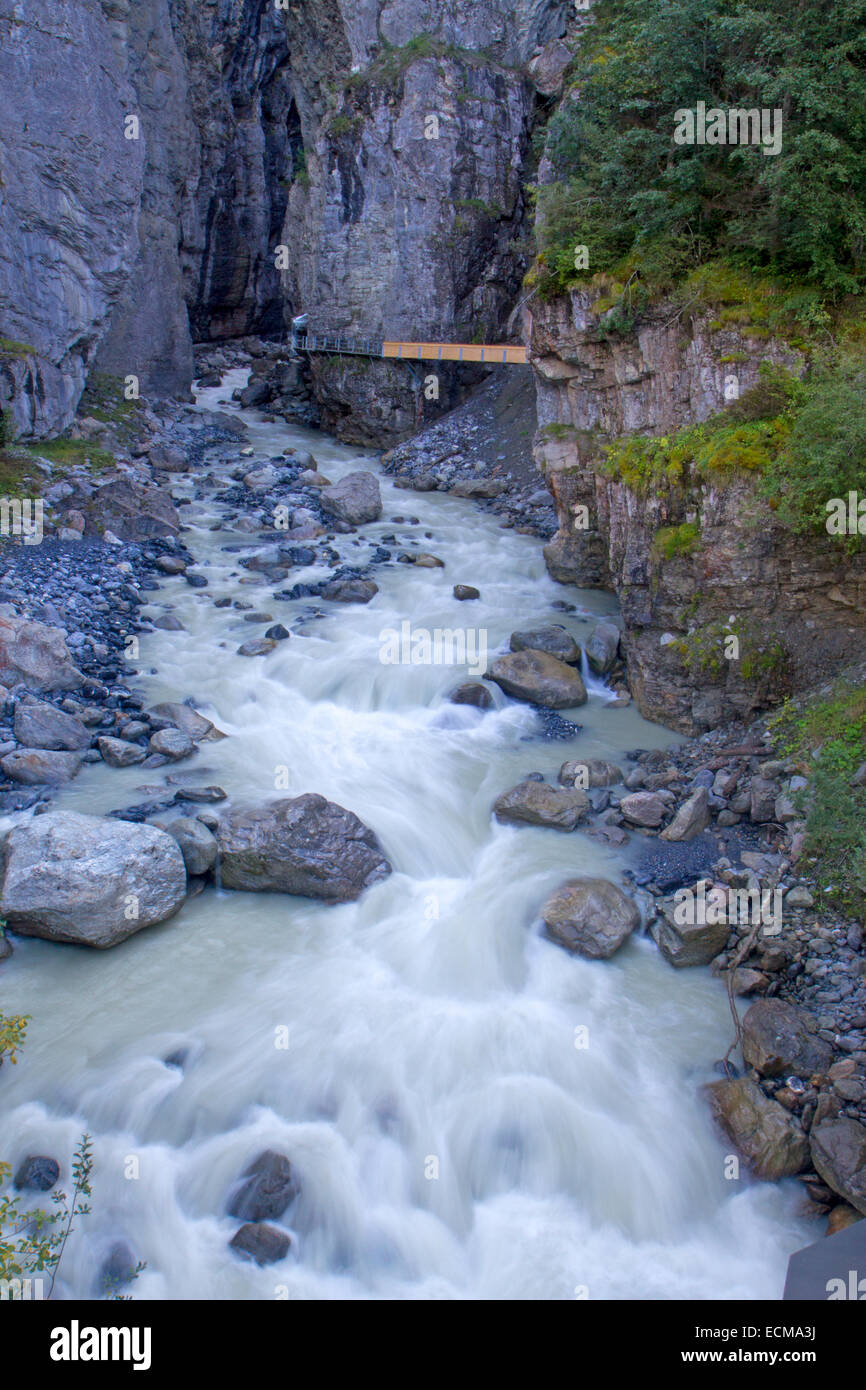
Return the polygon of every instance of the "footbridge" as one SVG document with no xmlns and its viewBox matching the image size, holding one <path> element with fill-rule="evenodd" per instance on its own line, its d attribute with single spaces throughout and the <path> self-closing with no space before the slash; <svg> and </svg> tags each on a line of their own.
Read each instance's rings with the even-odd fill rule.
<svg viewBox="0 0 866 1390">
<path fill-rule="evenodd" d="M 291 346 L 295 353 L 357 356 L 413 362 L 417 361 L 482 363 L 492 365 L 528 365 L 527 349 L 524 345 L 429 342 L 412 342 L 396 340 L 364 339 L 332 334 L 318 334 L 311 331 L 305 315 L 292 321 Z"/>
</svg>

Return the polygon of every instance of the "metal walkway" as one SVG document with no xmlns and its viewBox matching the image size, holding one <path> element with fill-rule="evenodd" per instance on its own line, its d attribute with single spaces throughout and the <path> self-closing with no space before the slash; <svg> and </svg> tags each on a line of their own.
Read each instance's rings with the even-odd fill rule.
<svg viewBox="0 0 866 1390">
<path fill-rule="evenodd" d="M 391 341 L 352 338 L 341 335 L 320 335 L 309 332 L 306 326 L 296 326 L 297 320 L 291 332 L 291 345 L 296 353 L 317 353 L 333 355 L 347 355 L 408 361 L 447 361 L 515 365 L 528 365 L 528 358 L 526 346 L 503 344 L 498 345 Z"/>
</svg>

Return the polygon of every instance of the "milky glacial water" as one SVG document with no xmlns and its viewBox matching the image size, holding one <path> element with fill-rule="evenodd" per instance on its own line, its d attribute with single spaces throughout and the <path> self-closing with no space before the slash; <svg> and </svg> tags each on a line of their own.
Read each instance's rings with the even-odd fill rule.
<svg viewBox="0 0 866 1390">
<path fill-rule="evenodd" d="M 377 832 L 395 872 L 356 903 L 333 907 L 289 896 L 204 891 L 171 920 L 105 953 L 20 938 L 0 980 L 3 1008 L 33 1015 L 21 1063 L 3 1072 L 0 1153 L 15 1162 L 28 1153 L 54 1153 L 65 1168 L 83 1130 L 95 1138 L 93 1213 L 76 1225 L 57 1282 L 56 1297 L 98 1297 L 98 1270 L 110 1246 L 124 1239 L 147 1266 L 132 1288 L 134 1299 L 603 1299 L 780 1298 L 788 1254 L 816 1237 L 799 1213 L 799 1185 L 731 1182 L 699 1091 L 731 1040 L 726 993 L 706 970 L 673 971 L 639 933 L 607 963 L 574 958 L 538 935 L 537 914 L 548 893 L 573 874 L 620 875 L 627 858 L 578 833 L 500 826 L 489 815 L 493 798 L 532 770 L 552 774 L 568 756 L 620 757 L 626 748 L 669 746 L 673 736 L 627 709 L 611 708 L 600 681 L 574 718 L 584 729 L 572 742 L 533 741 L 534 714 L 496 692 L 497 709 L 486 714 L 447 703 L 447 692 L 468 673 L 450 666 L 386 665 L 379 658 L 385 629 L 483 629 L 492 654 L 515 628 L 562 620 L 579 639 L 613 600 L 552 583 L 536 539 L 515 534 L 465 500 L 399 491 L 382 475 L 383 521 L 334 542 L 346 562 L 359 563 L 386 534 L 445 559 L 444 571 L 395 565 L 375 571 L 380 592 L 368 607 L 274 600 L 275 586 L 245 572 L 224 545 L 263 543 L 214 526 L 225 512 L 208 499 L 183 508 L 187 541 L 210 585 L 202 591 L 172 577 L 152 597 L 151 616 L 170 607 L 187 631 L 143 637 L 137 687 L 149 702 L 190 697 L 230 737 L 201 747 L 194 761 L 161 770 L 86 768 L 57 804 L 97 814 L 147 798 L 138 788 L 172 775 L 222 785 L 238 803 L 316 791 L 352 810 Z M 283 1219 L 294 1239 L 285 1261 L 262 1268 L 237 1258 L 227 1246 L 239 1223 L 224 1214 L 229 1191 L 243 1169 L 266 1147 L 290 1156 L 302 1193 Z M 258 455 L 311 447 L 328 478 L 377 463 L 362 451 L 245 413 Z M 266 658 L 241 658 L 236 647 L 266 628 L 212 602 L 223 594 L 255 604 L 294 633 Z M 454 583 L 477 584 L 482 601 L 460 604 L 451 597 Z M 242 378 L 231 373 L 222 388 L 199 393 L 210 409 Z M 179 479 L 176 494 L 192 496 L 196 476 Z M 187 1053 L 183 1071 L 163 1060 L 180 1049 Z M 292 570 L 288 585 L 326 573 Z M 577 614 L 556 613 L 553 602 L 574 601 Z"/>
</svg>

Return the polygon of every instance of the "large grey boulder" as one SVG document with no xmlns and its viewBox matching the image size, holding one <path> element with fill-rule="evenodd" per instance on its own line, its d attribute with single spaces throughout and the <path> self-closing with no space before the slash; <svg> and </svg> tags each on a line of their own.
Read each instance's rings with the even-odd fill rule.
<svg viewBox="0 0 866 1390">
<path fill-rule="evenodd" d="M 38 749 L 20 748 L 4 756 L 0 761 L 0 766 L 5 776 L 23 785 L 59 785 L 70 781 L 79 772 L 82 762 L 81 753 Z"/>
<path fill-rule="evenodd" d="M 231 811 L 221 820 L 218 831 L 221 883 L 227 888 L 251 891 L 281 892 L 336 902 L 355 901 L 365 889 L 389 875 L 393 870 L 381 850 L 375 833 L 351 812 L 317 794 L 308 794 L 292 799 L 284 799 L 256 809 Z"/>
<path fill-rule="evenodd" d="M 494 803 L 493 812 L 497 820 L 504 823 L 519 823 L 553 828 L 562 831 L 572 831 L 589 811 L 589 799 L 583 790 L 552 787 L 542 782 L 527 780 L 500 795 Z"/>
<path fill-rule="evenodd" d="M 580 646 L 562 625 L 551 625 L 545 627 L 514 632 L 510 638 L 510 647 L 512 652 L 527 650 L 543 651 L 568 664 L 579 663 L 581 658 Z"/>
<path fill-rule="evenodd" d="M 622 798 L 619 809 L 626 820 L 635 825 L 646 828 L 656 828 L 662 824 L 666 810 L 665 803 L 654 792 L 637 791 Z"/>
<path fill-rule="evenodd" d="M 849 1117 L 826 1120 L 813 1128 L 810 1135 L 811 1155 L 815 1169 L 829 1186 L 860 1212 L 866 1215 L 866 1127 Z"/>
<path fill-rule="evenodd" d="M 15 933 L 103 948 L 115 945 L 140 930 L 170 917 L 184 902 L 187 878 L 181 852 L 172 837 L 151 826 L 63 811 L 52 811 L 10 831 L 4 846 L 5 865 L 0 906 L 0 913 Z"/>
<path fill-rule="evenodd" d="M 616 885 L 605 879 L 586 877 L 565 882 L 545 903 L 541 915 L 547 935 L 568 950 L 592 959 L 608 958 L 617 951 L 640 922 L 640 913 L 636 904 Z"/>
<path fill-rule="evenodd" d="M 712 1112 L 717 1123 L 743 1156 L 754 1175 L 761 1179 L 774 1181 L 797 1174 L 806 1167 L 809 1157 L 809 1143 L 801 1128 L 778 1102 L 767 1097 L 756 1083 L 747 1077 L 711 1082 L 706 1088 Z"/>
<path fill-rule="evenodd" d="M 742 1022 L 744 1059 L 747 1065 L 756 1069 L 762 1076 L 773 1077 L 783 1073 L 797 1075 L 805 1078 L 814 1073 L 826 1074 L 832 1062 L 832 1049 L 808 1028 L 804 1016 L 795 1006 L 778 999 L 757 1000 L 747 1011 Z"/>
<path fill-rule="evenodd" d="M 62 751 L 80 751 L 90 748 L 91 734 L 80 720 L 49 704 L 40 702 L 26 703 L 19 702 L 16 706 L 14 717 L 14 735 L 18 742 L 28 748 Z"/>
<path fill-rule="evenodd" d="M 594 628 L 585 646 L 588 664 L 593 671 L 601 675 L 605 674 L 612 668 L 616 661 L 621 631 L 614 624 L 607 622 L 600 622 Z"/>
<path fill-rule="evenodd" d="M 677 968 L 685 968 L 707 966 L 726 947 L 730 929 L 726 920 L 707 922 L 683 920 L 685 914 L 678 912 L 676 901 L 662 900 L 658 903 L 659 915 L 652 932 L 660 952 L 669 964 Z"/>
<path fill-rule="evenodd" d="M 148 713 L 168 722 L 174 727 L 180 730 L 196 743 L 204 741 L 214 741 L 226 737 L 211 721 L 187 704 L 179 702 L 162 702 L 152 707 Z"/>
<path fill-rule="evenodd" d="M 62 629 L 17 617 L 0 617 L 0 683 L 8 688 L 22 683 L 32 690 L 47 691 L 79 688 L 85 679 L 83 675 L 75 666 Z"/>
<path fill-rule="evenodd" d="M 364 471 L 357 471 L 347 475 L 337 483 L 321 491 L 320 497 L 323 510 L 351 526 L 377 521 L 382 514 L 382 502 L 378 480 L 374 474 Z"/>
<path fill-rule="evenodd" d="M 581 705 L 587 702 L 587 693 L 580 675 L 574 668 L 545 652 L 528 649 L 498 657 L 492 664 L 489 676 L 505 693 L 519 700 L 538 704 L 546 708 L 561 709 Z"/>
</svg>

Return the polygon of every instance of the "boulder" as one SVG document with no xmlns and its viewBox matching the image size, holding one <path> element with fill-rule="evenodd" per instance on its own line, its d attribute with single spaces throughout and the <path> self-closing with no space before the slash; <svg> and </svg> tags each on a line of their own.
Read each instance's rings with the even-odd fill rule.
<svg viewBox="0 0 866 1390">
<path fill-rule="evenodd" d="M 665 804 L 655 793 L 640 791 L 628 795 L 621 800 L 619 809 L 624 817 L 632 824 L 646 828 L 657 828 L 663 821 L 666 809 Z"/>
<path fill-rule="evenodd" d="M 91 734 L 79 719 L 60 710 L 49 704 L 40 702 L 26 703 L 19 702 L 15 707 L 14 722 L 14 735 L 18 742 L 28 748 L 61 751 L 81 751 L 90 748 Z"/>
<path fill-rule="evenodd" d="M 607 959 L 620 947 L 640 922 L 640 913 L 636 904 L 616 885 L 605 879 L 588 877 L 571 880 L 560 887 L 544 905 L 541 915 L 547 935 L 568 950 L 592 959 Z"/>
<path fill-rule="evenodd" d="M 222 885 L 227 888 L 251 891 L 281 892 L 336 902 L 353 901 L 372 885 L 393 872 L 373 831 L 351 812 L 317 794 L 306 794 L 296 798 L 279 800 L 257 809 L 232 811 L 220 821 L 218 835 Z"/>
<path fill-rule="evenodd" d="M 136 764 L 144 760 L 147 751 L 138 744 L 127 742 L 121 739 L 108 736 L 102 736 L 97 739 L 97 748 L 103 760 L 110 766 L 119 768 Z"/>
<path fill-rule="evenodd" d="M 378 480 L 374 474 L 364 471 L 357 471 L 347 475 L 336 484 L 322 490 L 320 496 L 323 510 L 349 525 L 356 526 L 378 520 L 382 512 L 382 503 Z"/>
<path fill-rule="evenodd" d="M 751 779 L 749 791 L 750 795 L 749 813 L 752 821 L 758 823 L 771 822 L 775 820 L 775 808 L 779 790 L 778 784 L 760 776 L 756 776 Z"/>
<path fill-rule="evenodd" d="M 268 1150 L 260 1154 L 245 1171 L 241 1182 L 228 1204 L 227 1210 L 228 1214 L 242 1221 L 256 1223 L 280 1218 L 297 1195 L 299 1190 L 288 1158 L 279 1152 Z"/>
<path fill-rule="evenodd" d="M 253 1260 L 261 1266 L 278 1262 L 285 1257 L 291 1247 L 291 1238 L 288 1233 L 266 1223 L 247 1223 L 241 1227 L 229 1243 L 231 1248 L 243 1257 Z"/>
<path fill-rule="evenodd" d="M 196 746 L 192 738 L 179 728 L 168 728 L 155 732 L 149 740 L 148 749 L 150 754 L 156 754 L 174 761 L 182 760 L 192 755 L 196 750 Z"/>
<path fill-rule="evenodd" d="M 730 929 L 727 921 L 702 922 L 688 923 L 675 920 L 675 904 L 663 899 L 657 903 L 659 916 L 651 931 L 661 954 L 675 968 L 688 968 L 706 966 L 726 947 Z"/>
<path fill-rule="evenodd" d="M 177 843 L 181 851 L 187 873 L 192 876 L 202 876 L 215 866 L 217 858 L 217 842 L 215 837 L 201 821 L 190 817 L 180 817 L 168 823 L 167 831 Z"/>
<path fill-rule="evenodd" d="M 756 1001 L 749 1009 L 742 1020 L 743 1040 L 743 1055 L 747 1066 L 752 1067 L 763 1076 L 795 1075 L 807 1078 L 814 1073 L 826 1074 L 832 1061 L 832 1048 L 807 1029 L 803 1014 L 794 1006 L 776 998 Z"/>
<path fill-rule="evenodd" d="M 491 499 L 502 495 L 508 488 L 508 484 L 503 480 L 488 478 L 480 478 L 460 481 L 449 489 L 451 495 L 463 498 L 482 499 Z"/>
<path fill-rule="evenodd" d="M 561 785 L 569 787 L 577 785 L 586 788 L 601 788 L 621 784 L 624 778 L 623 769 L 607 760 L 595 758 L 589 758 L 581 760 L 572 760 L 562 764 L 557 778 Z"/>
<path fill-rule="evenodd" d="M 277 644 L 276 639 L 266 638 L 256 638 L 248 641 L 240 645 L 237 650 L 237 654 L 246 657 L 255 657 L 267 655 L 276 648 Z"/>
<path fill-rule="evenodd" d="M 601 675 L 605 674 L 615 665 L 620 638 L 620 629 L 610 622 L 600 622 L 594 628 L 585 646 L 588 664 L 595 673 Z"/>
<path fill-rule="evenodd" d="M 332 581 L 322 591 L 322 597 L 332 601 L 344 603 L 369 603 L 378 592 L 378 586 L 371 580 L 359 578 Z"/>
<path fill-rule="evenodd" d="M 148 713 L 178 728 L 196 743 L 219 740 L 226 737 L 213 723 L 187 704 L 178 702 L 162 702 L 152 707 Z"/>
<path fill-rule="evenodd" d="M 29 1155 L 21 1163 L 14 1175 L 14 1186 L 20 1190 L 47 1191 L 54 1187 L 59 1180 L 60 1172 L 59 1164 L 53 1157 L 41 1155 Z"/>
<path fill-rule="evenodd" d="M 562 709 L 584 704 L 587 700 L 586 688 L 579 674 L 574 668 L 545 652 L 527 649 L 500 657 L 493 662 L 489 676 L 506 694 L 518 699 L 552 709 Z"/>
<path fill-rule="evenodd" d="M 79 753 L 20 748 L 0 758 L 0 768 L 9 779 L 24 785 L 59 785 L 69 781 L 77 774 L 82 764 L 82 757 Z"/>
<path fill-rule="evenodd" d="M 459 601 L 472 601 L 480 599 L 481 595 L 479 590 L 473 586 L 462 584 L 456 584 L 453 589 L 453 597 Z"/>
<path fill-rule="evenodd" d="M 51 811 L 11 830 L 4 844 L 5 866 L 0 904 L 0 913 L 14 932 L 56 941 L 74 942 L 102 949 L 115 945 L 143 928 L 170 918 L 184 903 L 187 877 L 180 849 L 170 836 L 151 826 L 64 811 Z"/>
<path fill-rule="evenodd" d="M 266 491 L 275 486 L 278 480 L 278 472 L 270 465 L 266 464 L 252 470 L 243 477 L 243 484 L 249 491 Z"/>
<path fill-rule="evenodd" d="M 62 629 L 17 617 L 0 617 L 0 683 L 8 688 L 22 683 L 32 690 L 49 692 L 61 689 L 78 689 L 83 683 L 86 677 L 74 666 Z"/>
<path fill-rule="evenodd" d="M 511 633 L 510 646 L 512 652 L 531 650 L 545 652 L 568 664 L 579 663 L 581 658 L 580 648 L 571 635 L 560 624 Z"/>
<path fill-rule="evenodd" d="M 494 803 L 493 812 L 497 820 L 504 823 L 517 823 L 548 827 L 567 832 L 572 831 L 589 811 L 589 800 L 584 791 L 552 787 L 542 782 L 528 779 L 500 795 Z"/>
<path fill-rule="evenodd" d="M 488 688 L 479 682 L 464 682 L 453 690 L 448 697 L 451 703 L 468 705 L 485 710 L 492 708 L 494 703 L 492 695 Z"/>
<path fill-rule="evenodd" d="M 797 1174 L 807 1166 L 809 1158 L 809 1142 L 801 1128 L 778 1102 L 766 1096 L 758 1085 L 748 1077 L 712 1082 L 705 1088 L 715 1120 L 743 1157 L 752 1173 L 759 1179 L 774 1181 Z"/>
<path fill-rule="evenodd" d="M 859 1212 L 866 1215 L 866 1127 L 848 1116 L 835 1119 L 829 1119 L 813 1127 L 810 1136 L 812 1162 L 816 1170 L 829 1187 Z"/>
<path fill-rule="evenodd" d="M 699 786 L 679 808 L 673 821 L 661 833 L 660 838 L 674 842 L 689 841 L 705 830 L 710 823 L 709 796 L 707 788 Z"/>
</svg>

